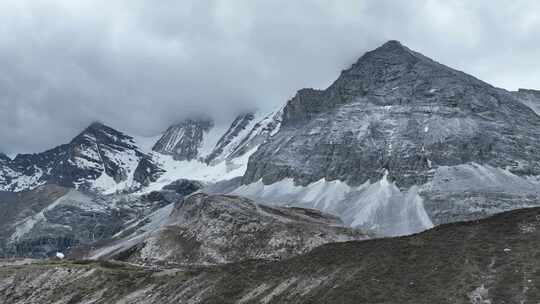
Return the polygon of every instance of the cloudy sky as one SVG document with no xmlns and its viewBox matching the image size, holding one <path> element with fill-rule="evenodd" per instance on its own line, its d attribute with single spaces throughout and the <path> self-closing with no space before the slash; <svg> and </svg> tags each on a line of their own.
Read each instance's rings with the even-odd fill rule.
<svg viewBox="0 0 540 304">
<path fill-rule="evenodd" d="M 0 6 L 0 150 L 6 153 L 37 152 L 67 141 L 92 121 L 101 121 L 126 132 L 139 135 L 154 135 L 171 123 L 193 114 L 223 114 L 254 107 L 270 110 L 284 104 L 301 87 L 324 88 L 361 55 L 390 39 L 394 39 L 441 62 L 474 75 L 497 86 L 513 90 L 519 87 L 540 88 L 540 1 L 479 1 L 431 1 L 427 0 L 409 1 L 335 1 L 181 0 L 1 0 Z"/>
</svg>

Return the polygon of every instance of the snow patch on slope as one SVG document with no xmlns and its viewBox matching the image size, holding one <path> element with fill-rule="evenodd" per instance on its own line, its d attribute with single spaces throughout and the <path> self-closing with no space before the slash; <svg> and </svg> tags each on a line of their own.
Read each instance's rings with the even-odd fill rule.
<svg viewBox="0 0 540 304">
<path fill-rule="evenodd" d="M 234 159 L 232 158 L 240 157 L 254 148 L 260 146 L 268 138 L 276 134 L 280 130 L 283 113 L 283 109 L 281 109 L 264 116 L 260 115 L 261 113 L 256 113 L 243 130 L 233 138 L 226 146 L 220 148 L 224 149 L 212 161 L 212 163 L 216 163 L 220 161 Z M 230 132 L 234 132 L 238 126 L 233 124 L 231 127 Z M 228 135 L 225 133 L 224 137 Z"/>
<path fill-rule="evenodd" d="M 139 155 L 137 150 L 112 151 L 106 148 L 102 148 L 101 153 L 120 168 L 124 176 L 123 176 L 122 180 L 118 181 L 111 176 L 103 169 L 101 174 L 97 179 L 89 181 L 85 179 L 76 182 L 76 184 L 88 183 L 92 189 L 104 194 L 111 194 L 126 190 L 134 186 L 134 173 L 142 158 L 143 157 Z"/>
<path fill-rule="evenodd" d="M 227 126 L 219 124 L 221 125 L 216 125 L 209 130 L 209 131 L 204 133 L 203 139 L 199 148 L 199 157 L 204 159 L 211 153 L 218 142 L 228 129 Z"/>
<path fill-rule="evenodd" d="M 164 155 L 157 153 L 153 154 L 154 161 L 160 165 L 165 171 L 158 179 L 157 181 L 142 189 L 141 193 L 147 193 L 153 191 L 159 191 L 165 186 L 179 179 L 186 179 L 197 180 L 206 183 L 214 183 L 219 181 L 232 179 L 236 177 L 243 176 L 247 168 L 247 164 L 250 156 L 256 151 L 257 147 L 239 157 L 213 165 L 197 160 L 185 161 L 175 161 L 172 156 Z"/>
<path fill-rule="evenodd" d="M 147 193 L 153 191 L 161 190 L 163 186 L 182 178 L 196 180 L 207 183 L 213 183 L 242 176 L 246 173 L 249 158 L 258 148 L 267 136 L 271 136 L 279 130 L 282 113 L 281 110 L 265 116 L 257 113 L 241 131 L 233 137 L 226 135 L 231 135 L 237 125 L 231 125 L 228 129 L 224 123 L 215 124 L 209 131 L 204 133 L 203 140 L 198 150 L 198 158 L 190 160 L 176 160 L 173 156 L 153 151 L 151 142 L 161 137 L 136 138 L 137 145 L 152 158 L 154 163 L 164 170 L 163 174 L 154 182 L 143 189 L 138 193 Z M 230 140 L 227 144 L 220 147 L 222 151 L 212 157 L 212 161 L 206 162 L 207 157 L 217 150 L 218 142 L 226 137 Z"/>
<path fill-rule="evenodd" d="M 45 184 L 45 181 L 40 181 L 44 173 L 42 169 L 34 165 L 35 174 L 31 175 L 25 175 L 21 173 L 14 171 L 10 169 L 6 170 L 7 176 L 13 178 L 10 183 L 0 188 L 0 190 L 17 192 L 21 191 L 35 188 Z"/>
<path fill-rule="evenodd" d="M 156 143 L 163 135 L 164 134 L 157 134 L 159 135 L 151 136 L 137 136 L 133 137 L 133 138 L 135 144 L 143 153 L 148 154 L 152 153 L 152 149 L 153 147 Z"/>
<path fill-rule="evenodd" d="M 535 102 L 531 100 L 524 100 L 523 103 L 533 110 L 536 114 L 540 116 L 540 102 Z"/>
<path fill-rule="evenodd" d="M 218 163 L 225 160 L 233 155 L 240 145 L 244 140 L 249 139 L 248 137 L 257 123 L 259 122 L 260 117 L 256 117 L 256 116 L 252 118 L 246 115 L 236 119 L 227 131 L 223 133 L 221 137 L 213 148 L 213 152 L 206 156 L 210 157 L 212 153 L 213 154 L 217 154 L 214 159 L 210 159 L 212 163 Z M 249 120 L 247 124 L 243 129 L 239 130 L 243 124 L 247 120 Z M 238 132 L 237 135 L 233 133 Z M 220 141 L 225 141 L 224 143 Z"/>
</svg>

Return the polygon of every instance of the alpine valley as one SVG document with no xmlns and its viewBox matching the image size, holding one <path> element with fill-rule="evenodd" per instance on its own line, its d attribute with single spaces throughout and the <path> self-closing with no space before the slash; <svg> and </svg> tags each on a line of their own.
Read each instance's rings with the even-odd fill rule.
<svg viewBox="0 0 540 304">
<path fill-rule="evenodd" d="M 192 117 L 174 124 L 155 137 L 136 137 L 96 121 L 67 143 L 38 154 L 20 154 L 12 159 L 0 153 L 0 286 L 1 303 L 538 303 L 540 299 L 540 255 L 538 248 L 540 192 L 540 91 L 524 89 L 514 92 L 501 89 L 439 63 L 393 40 L 363 55 L 325 90 L 303 89 L 274 113 L 244 112 L 226 122 L 207 117 Z M 61 252 L 68 260 L 51 260 Z"/>
</svg>

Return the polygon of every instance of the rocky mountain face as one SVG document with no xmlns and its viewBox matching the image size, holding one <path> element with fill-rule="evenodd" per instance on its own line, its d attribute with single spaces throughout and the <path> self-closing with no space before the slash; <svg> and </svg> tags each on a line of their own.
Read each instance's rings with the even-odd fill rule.
<svg viewBox="0 0 540 304">
<path fill-rule="evenodd" d="M 262 119 L 254 113 L 237 118 L 229 128 L 212 128 L 212 122 L 190 124 L 206 127 L 186 129 L 184 133 L 173 134 L 174 126 L 169 129 L 153 147 L 167 147 L 166 140 L 176 141 L 175 146 L 183 146 L 186 158 L 182 161 L 171 158 L 167 151 L 151 151 L 146 143 L 99 123 L 92 124 L 68 143 L 38 154 L 19 155 L 13 160 L 2 154 L 0 158 L 0 192 L 0 203 L 11 210 L 4 213 L 2 230 L 0 234 L 0 256 L 17 256 L 46 257 L 55 251 L 70 252 L 73 247 L 89 246 L 109 239 L 132 224 L 141 222 L 143 218 L 165 205 L 170 204 L 207 185 L 207 181 L 200 182 L 183 178 L 197 173 L 199 177 L 210 178 L 219 171 L 225 177 L 242 175 L 248 154 L 268 137 L 271 131 L 280 126 L 275 123 L 276 115 Z M 212 164 L 202 156 L 212 152 Z M 197 159 L 188 160 L 189 150 Z M 236 170 L 229 175 L 228 170 Z"/>
<path fill-rule="evenodd" d="M 524 89 L 520 89 L 516 92 L 513 92 L 516 97 L 526 105 L 532 109 L 538 115 L 540 115 L 540 91 L 536 90 Z"/>
<path fill-rule="evenodd" d="M 11 160 L 8 156 L 2 153 L 0 153 L 0 185 L 4 185 L 9 183 L 12 177 L 16 174 L 10 166 Z"/>
<path fill-rule="evenodd" d="M 152 162 L 149 156 L 141 151 L 135 144 L 133 138 L 104 125 L 95 122 L 77 136 L 69 143 L 38 154 L 26 154 L 18 155 L 14 160 L 5 162 L 0 186 L 3 191 L 18 191 L 31 189 L 39 185 L 48 184 L 55 184 L 67 187 L 84 189 L 105 190 L 114 186 L 122 188 L 139 187 L 155 180 L 160 173 L 160 169 Z"/>
<path fill-rule="evenodd" d="M 508 92 L 493 87 L 472 77 L 444 66 L 408 49 L 395 41 L 390 41 L 381 47 L 362 56 L 357 63 L 343 73 L 327 90 L 319 91 L 308 89 L 302 90 L 284 107 L 283 124 L 279 133 L 259 149 L 249 167 L 244 180 L 247 184 L 262 178 L 267 184 L 289 177 L 304 185 L 325 177 L 329 180 L 340 179 L 356 186 L 368 180 L 379 180 L 387 169 L 392 178 L 402 187 L 425 183 L 431 175 L 429 171 L 435 166 L 452 166 L 470 162 L 482 163 L 504 168 L 508 167 L 514 173 L 536 175 L 540 173 L 539 156 L 534 152 L 540 144 L 534 140 L 539 134 L 540 118 L 517 100 Z M 523 146 L 529 149 L 516 149 Z M 363 170 L 350 170 L 356 167 Z M 270 153 L 279 149 L 279 153 Z M 430 169 L 428 158 L 432 165 Z"/>
<path fill-rule="evenodd" d="M 255 122 L 253 126 L 245 136 L 237 137 L 237 141 L 230 141 L 236 145 L 229 145 L 234 148 L 226 155 L 228 160 L 244 156 L 250 152 L 256 150 L 259 146 L 267 141 L 271 137 L 278 132 L 281 126 L 282 117 L 283 113 L 281 109 L 277 111 L 273 112 L 259 120 Z"/>
<path fill-rule="evenodd" d="M 2 153 L 0 153 L 0 164 L 5 164 L 11 161 L 11 159 L 6 155 Z"/>
<path fill-rule="evenodd" d="M 15 193 L 11 192 L 0 192 L 0 206 L 3 211 L 0 215 L 0 257 L 21 256 L 37 258 L 46 258 L 57 252 L 69 253 L 74 247 L 89 245 L 110 238 L 130 224 L 175 201 L 180 196 L 154 195 L 139 196 L 119 195 L 102 197 L 83 193 L 74 189 L 48 184 L 32 190 Z"/>
<path fill-rule="evenodd" d="M 94 259 L 111 259 L 127 261 L 138 264 L 161 265 L 198 265 L 231 263 L 249 259 L 282 259 L 305 253 L 324 243 L 365 239 L 367 235 L 358 231 L 345 227 L 339 218 L 314 210 L 298 208 L 275 208 L 257 204 L 250 200 L 235 196 L 213 195 L 199 193 L 190 196 L 175 204 L 173 208 L 166 207 L 167 217 L 151 215 L 152 220 L 130 235 L 122 236 L 119 240 L 91 252 L 89 256 Z M 157 217 L 161 223 L 156 223 Z"/>
<path fill-rule="evenodd" d="M 224 160 L 229 161 L 239 158 L 251 152 L 273 135 L 279 130 L 281 123 L 282 115 L 282 111 L 277 111 L 262 117 L 253 113 L 238 116 L 227 131 L 218 142 L 212 152 L 205 160 L 209 163 L 217 163 Z"/>
<path fill-rule="evenodd" d="M 219 126 L 210 120 L 193 120 L 189 119 L 179 124 L 174 125 L 170 127 L 166 131 L 153 147 L 153 151 L 166 155 L 171 155 L 175 160 L 182 161 L 188 161 L 197 160 L 211 165 L 215 165 L 219 163 L 241 157 L 264 142 L 271 134 L 279 128 L 281 120 L 281 112 L 276 112 L 266 116 L 261 116 L 260 113 L 248 113 L 242 114 L 236 117 L 229 126 Z"/>
<path fill-rule="evenodd" d="M 423 233 L 407 237 L 338 243 L 324 245 L 304 255 L 280 261 L 253 260 L 218 266 L 147 269 L 126 264 L 103 262 L 50 262 L 21 265 L 24 261 L 4 262 L 0 270 L 0 301 L 8 303 L 173 303 L 421 303 L 537 303 L 540 299 L 540 272 L 538 240 L 540 236 L 540 209 L 534 208 L 504 213 L 485 220 L 444 225 Z"/>
<path fill-rule="evenodd" d="M 153 151 L 173 156 L 175 160 L 191 160 L 196 159 L 199 155 L 202 144 L 205 136 L 214 126 L 213 122 L 209 120 L 193 120 L 189 119 L 181 123 L 174 125 L 168 128 L 163 135 L 153 147 Z"/>
<path fill-rule="evenodd" d="M 425 208 L 431 222 L 438 224 L 459 220 L 477 218 L 505 210 L 540 204 L 538 181 L 534 177 L 540 174 L 540 117 L 515 94 L 535 95 L 529 92 L 513 93 L 492 86 L 464 73 L 451 69 L 407 48 L 396 41 L 390 41 L 379 48 L 364 55 L 350 68 L 342 72 L 338 79 L 326 90 L 303 89 L 285 106 L 280 130 L 265 142 L 250 159 L 242 182 L 251 189 L 244 189 L 237 194 L 251 193 L 251 198 L 260 199 L 270 186 L 293 180 L 293 184 L 278 192 L 287 192 L 293 187 L 311 187 L 317 182 L 339 181 L 348 185 L 342 199 L 322 209 L 346 217 L 352 207 L 358 215 L 350 219 L 350 223 L 362 227 L 384 226 L 388 222 L 368 220 L 379 214 L 389 214 L 389 207 L 401 205 L 403 210 L 418 207 Z M 416 212 L 411 218 L 403 218 L 404 223 L 421 220 L 421 213 Z M 407 203 L 407 193 L 415 197 Z M 383 185 L 395 185 L 397 192 L 391 186 L 379 187 Z M 341 208 L 348 204 L 351 208 Z"/>
<path fill-rule="evenodd" d="M 25 226 L 16 224 L 44 209 L 55 201 L 69 192 L 69 189 L 57 186 L 43 186 L 33 191 L 26 191 L 17 193 L 11 192 L 0 192 L 0 207 L 2 211 L 0 214 L 0 256 L 3 257 L 14 255 L 18 256 L 17 251 L 17 246 L 11 244 L 17 237 L 17 229 L 21 235 Z M 33 252 L 25 252 L 31 256 Z M 32 223 L 28 220 L 28 227 Z M 35 251 L 42 251 L 38 249 Z"/>
<path fill-rule="evenodd" d="M 233 122 L 230 127 L 223 135 L 216 144 L 214 148 L 210 154 L 206 157 L 205 161 L 208 162 L 216 161 L 221 155 L 221 158 L 226 158 L 228 153 L 230 154 L 230 150 L 234 150 L 236 147 L 234 146 L 236 141 L 238 140 L 240 134 L 250 130 L 249 129 L 256 116 L 252 113 L 249 113 L 238 116 Z"/>
</svg>

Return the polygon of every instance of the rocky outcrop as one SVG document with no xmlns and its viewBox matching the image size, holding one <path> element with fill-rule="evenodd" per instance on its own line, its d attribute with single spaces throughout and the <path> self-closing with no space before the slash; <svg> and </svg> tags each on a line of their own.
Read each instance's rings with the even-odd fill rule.
<svg viewBox="0 0 540 304">
<path fill-rule="evenodd" d="M 5 164 L 10 162 L 11 160 L 8 156 L 2 153 L 0 153 L 0 164 Z"/>
<path fill-rule="evenodd" d="M 161 175 L 165 173 L 166 171 L 153 161 L 152 157 L 146 154 L 143 154 L 133 174 L 133 182 L 130 190 L 138 190 L 141 188 L 149 185 L 153 182 L 157 181 Z"/>
<path fill-rule="evenodd" d="M 232 123 L 228 130 L 223 135 L 219 140 L 211 153 L 206 157 L 205 161 L 209 163 L 216 162 L 225 159 L 236 149 L 238 144 L 238 140 L 242 140 L 246 136 L 242 133 L 248 132 L 255 118 L 254 113 L 246 113 L 248 114 L 239 115 Z"/>
<path fill-rule="evenodd" d="M 476 218 L 473 211 L 481 208 L 489 214 L 540 202 L 538 193 L 529 186 L 528 176 L 540 176 L 540 125 L 540 118 L 513 93 L 494 87 L 473 77 L 440 64 L 394 41 L 390 41 L 379 48 L 364 55 L 350 68 L 342 72 L 338 79 L 326 90 L 303 89 L 288 103 L 283 112 L 283 121 L 279 132 L 267 140 L 250 159 L 243 183 L 252 184 L 261 180 L 267 186 L 292 177 L 296 186 L 308 186 L 319 181 L 342 181 L 353 187 L 378 183 L 387 173 L 387 178 L 403 191 L 408 191 L 413 187 L 419 187 L 419 193 L 432 221 L 437 224 L 450 221 Z M 512 179 L 516 183 L 519 179 L 528 190 L 524 195 L 497 181 L 495 189 L 485 185 L 485 172 L 495 173 L 494 180 Z M 462 174 L 472 175 L 467 186 L 454 179 Z M 475 194 L 463 198 L 463 187 Z M 435 182 L 441 191 L 434 193 L 430 188 Z"/>
<path fill-rule="evenodd" d="M 168 185 L 164 186 L 162 190 L 167 191 L 172 191 L 178 194 L 183 196 L 187 196 L 203 188 L 204 186 L 205 185 L 200 182 L 191 180 L 184 179 L 180 179 L 171 183 Z"/>
<path fill-rule="evenodd" d="M 537 258 L 540 253 L 537 241 L 540 236 L 540 209 L 534 208 L 501 214 L 486 220 L 446 225 L 414 236 L 324 245 L 304 255 L 281 261 L 247 261 L 221 266 L 148 269 L 110 262 L 51 262 L 20 266 L 23 261 L 0 267 L 0 302 L 7 303 L 135 303 L 343 303 L 535 303 L 540 300 L 540 265 Z"/>
<path fill-rule="evenodd" d="M 269 138 L 279 130 L 281 124 L 282 114 L 281 110 L 269 114 L 261 117 L 260 113 L 250 113 L 241 115 L 236 118 L 228 129 L 220 139 L 214 148 L 211 154 L 206 157 L 205 161 L 210 164 L 217 164 L 220 162 L 231 162 L 250 154 Z"/>
<path fill-rule="evenodd" d="M 163 135 L 153 147 L 153 151 L 168 155 L 172 155 L 175 160 L 190 160 L 197 159 L 200 155 L 200 150 L 206 137 L 205 135 L 214 127 L 214 123 L 209 120 L 193 120 L 189 119 L 172 126 L 167 129 Z"/>
<path fill-rule="evenodd" d="M 367 235 L 355 230 L 343 227 L 339 218 L 324 214 L 319 211 L 299 208 L 275 208 L 257 204 L 250 200 L 235 196 L 211 195 L 199 193 L 190 196 L 178 203 L 171 209 L 167 208 L 169 215 L 164 218 L 152 216 L 162 222 L 157 227 L 150 222 L 137 233 L 128 236 L 103 248 L 98 249 L 91 253 L 91 257 L 101 259 L 117 259 L 142 264 L 170 264 L 191 265 L 228 263 L 251 259 L 284 259 L 307 252 L 320 245 L 331 242 L 365 239 Z"/>
<path fill-rule="evenodd" d="M 0 153 L 0 189 L 1 189 L 7 186 L 4 185 L 7 185 L 11 183 L 12 179 L 17 177 L 18 173 L 11 168 L 11 160 L 7 155 Z"/>
<path fill-rule="evenodd" d="M 260 113 L 252 112 L 239 115 L 225 128 L 221 125 L 215 125 L 214 121 L 206 120 L 195 120 L 189 119 L 181 123 L 169 127 L 154 146 L 153 151 L 166 155 L 171 155 L 175 160 L 184 161 L 198 160 L 212 166 L 224 162 L 231 162 L 251 152 L 264 142 L 271 136 L 276 133 L 280 126 L 282 113 L 283 112 L 279 111 L 262 117 Z"/>
<path fill-rule="evenodd" d="M 246 135 L 243 136 L 236 139 L 234 147 L 225 157 L 229 160 L 239 158 L 256 149 L 280 130 L 283 113 L 282 109 L 269 114 L 256 122 Z"/>
<path fill-rule="evenodd" d="M 538 115 L 540 115 L 540 91 L 538 90 L 524 89 L 520 89 L 516 92 L 513 92 L 514 96 L 515 96 L 522 102 L 529 107 Z"/>
</svg>

